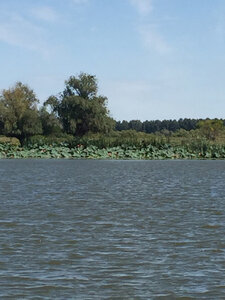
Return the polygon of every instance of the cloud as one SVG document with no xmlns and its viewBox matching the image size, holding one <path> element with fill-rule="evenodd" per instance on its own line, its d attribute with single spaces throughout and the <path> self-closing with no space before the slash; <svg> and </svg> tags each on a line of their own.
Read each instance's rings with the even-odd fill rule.
<svg viewBox="0 0 225 300">
<path fill-rule="evenodd" d="M 5 16 L 5 18 L 0 20 L 0 41 L 8 44 L 37 52 L 46 57 L 48 57 L 50 52 L 52 55 L 52 50 L 46 41 L 46 32 L 43 28 L 32 23 L 28 20 L 18 14 L 9 14 Z"/>
<path fill-rule="evenodd" d="M 161 34 L 151 25 L 143 25 L 138 29 L 141 38 L 144 44 L 148 49 L 153 50 L 158 53 L 161 54 L 166 54 L 170 52 L 171 50 L 171 48 L 167 43 Z"/>
<path fill-rule="evenodd" d="M 169 46 L 165 40 L 163 36 L 159 31 L 155 25 L 152 25 L 152 22 L 151 22 L 148 17 L 148 20 L 141 18 L 137 27 L 137 31 L 144 46 L 150 50 L 150 51 L 154 51 L 161 55 L 167 53 L 171 50 Z M 149 15 L 151 14 L 151 19 L 152 18 L 154 17 L 151 13 L 152 13 L 153 9 L 153 0 L 129 0 L 131 4 L 132 5 L 136 8 L 140 16 L 144 16 Z M 158 20 L 157 23 L 159 22 Z"/>
<path fill-rule="evenodd" d="M 32 15 L 38 19 L 49 22 L 53 22 L 57 21 L 58 17 L 57 13 L 50 7 L 46 6 L 41 6 L 43 7 L 37 7 L 32 9 Z"/>
<path fill-rule="evenodd" d="M 148 15 L 153 9 L 153 7 L 152 0 L 130 0 L 130 2 L 137 10 L 140 15 L 145 16 L 143 15 Z"/>
</svg>

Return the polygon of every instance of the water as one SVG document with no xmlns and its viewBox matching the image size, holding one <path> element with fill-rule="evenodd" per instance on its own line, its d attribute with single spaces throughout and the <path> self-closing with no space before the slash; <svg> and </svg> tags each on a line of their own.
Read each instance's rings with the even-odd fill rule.
<svg viewBox="0 0 225 300">
<path fill-rule="evenodd" d="M 225 195 L 224 191 L 225 161 L 105 161 L 83 160 L 0 160 L 0 299 L 225 299 Z"/>
</svg>

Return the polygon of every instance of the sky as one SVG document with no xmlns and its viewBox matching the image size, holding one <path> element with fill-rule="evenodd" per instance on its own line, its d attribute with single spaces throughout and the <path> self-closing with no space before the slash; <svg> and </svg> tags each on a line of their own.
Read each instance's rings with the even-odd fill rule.
<svg viewBox="0 0 225 300">
<path fill-rule="evenodd" d="M 80 71 L 97 76 L 99 88 L 99 94 L 107 97 L 110 114 L 115 120 L 155 120 L 187 118 L 225 118 L 225 0 L 6 0 L 0 0 L 0 90 L 10 88 L 18 81 L 29 85 L 35 92 L 41 104 L 51 95 L 56 95 L 64 90 L 65 82 L 71 75 L 78 76 Z"/>
</svg>

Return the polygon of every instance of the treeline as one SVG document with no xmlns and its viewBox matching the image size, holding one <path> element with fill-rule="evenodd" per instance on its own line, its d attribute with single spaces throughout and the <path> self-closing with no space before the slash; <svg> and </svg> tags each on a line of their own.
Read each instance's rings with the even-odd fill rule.
<svg viewBox="0 0 225 300">
<path fill-rule="evenodd" d="M 121 121 L 117 121 L 116 124 L 115 129 L 119 131 L 126 130 L 135 130 L 139 132 L 152 133 L 160 132 L 165 134 L 166 135 L 170 133 L 171 132 L 175 132 L 178 130 L 182 129 L 188 131 L 192 130 L 196 130 L 199 126 L 199 123 L 204 120 L 202 119 L 197 119 L 183 118 L 185 119 L 180 118 L 179 120 L 164 120 L 160 121 L 160 120 L 147 121 L 142 122 L 139 120 L 133 120 L 129 121 L 129 122 L 125 120 Z M 224 124 L 225 126 L 225 120 L 222 120 Z"/>
<path fill-rule="evenodd" d="M 20 82 L 16 83 L 12 88 L 4 89 L 0 94 L 0 135 L 7 137 L 16 137 L 21 143 L 42 144 L 42 143 L 49 144 L 64 141 L 75 144 L 78 142 L 88 145 L 95 145 L 99 147 L 112 146 L 127 144 L 137 145 L 152 144 L 156 145 L 168 142 L 177 144 L 177 139 L 181 137 L 186 138 L 181 142 L 185 143 L 188 140 L 203 138 L 213 141 L 220 135 L 222 143 L 224 139 L 224 120 L 213 119 L 213 120 L 190 119 L 143 121 L 138 120 L 126 121 L 116 121 L 111 117 L 107 108 L 107 97 L 98 94 L 98 83 L 95 76 L 84 73 L 81 73 L 77 76 L 72 76 L 66 81 L 64 90 L 57 95 L 50 96 L 41 107 L 38 107 L 39 102 L 33 90 Z"/>
</svg>

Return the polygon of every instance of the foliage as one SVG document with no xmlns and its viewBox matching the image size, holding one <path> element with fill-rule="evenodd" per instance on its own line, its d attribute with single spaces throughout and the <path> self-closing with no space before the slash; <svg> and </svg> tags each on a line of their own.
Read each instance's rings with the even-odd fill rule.
<svg viewBox="0 0 225 300">
<path fill-rule="evenodd" d="M 197 128 L 197 123 L 200 121 L 196 119 L 192 119 L 184 118 L 186 119 L 172 120 L 164 120 L 160 121 L 160 120 L 147 121 L 141 122 L 140 120 L 136 120 L 126 121 L 125 120 L 116 122 L 116 130 L 120 131 L 125 130 L 134 129 L 132 130 L 140 131 L 148 133 L 153 133 L 160 132 L 164 130 L 171 131 L 169 132 L 174 132 L 180 129 L 183 129 L 188 131 L 193 130 Z"/>
<path fill-rule="evenodd" d="M 33 148 L 45 145 L 53 147 L 58 146 L 64 145 L 68 146 L 77 144 L 78 142 L 72 135 L 62 134 L 60 135 L 62 136 L 56 136 L 52 135 L 46 136 L 42 135 L 38 135 L 30 137 L 25 141 L 25 146 L 29 148 Z"/>
<path fill-rule="evenodd" d="M 9 144 L 13 146 L 20 146 L 20 142 L 17 138 L 13 137 L 0 136 L 0 144 Z"/>
<path fill-rule="evenodd" d="M 89 146 L 93 145 L 98 147 L 101 148 L 108 147 L 125 146 L 123 145 L 130 146 L 141 147 L 148 144 L 155 145 L 165 144 L 167 139 L 163 138 L 165 137 L 148 134 L 141 132 L 137 132 L 134 130 L 129 130 L 125 131 L 114 131 L 109 134 L 94 134 L 90 133 L 86 135 L 79 139 L 79 143 L 85 146 Z"/>
<path fill-rule="evenodd" d="M 222 120 L 215 119 L 211 120 L 212 119 L 205 119 L 207 120 L 202 120 L 198 122 L 198 126 L 202 135 L 206 137 L 207 139 L 211 140 L 215 140 L 216 138 L 219 134 L 224 128 L 224 125 Z"/>
<path fill-rule="evenodd" d="M 48 135 L 58 136 L 62 135 L 62 126 L 59 119 L 58 119 L 54 113 L 49 113 L 45 107 L 42 107 L 39 111 L 39 116 L 41 121 L 43 133 L 43 135 L 50 136 Z"/>
<path fill-rule="evenodd" d="M 76 95 L 84 99 L 85 99 L 89 100 L 94 98 L 97 96 L 98 88 L 96 76 L 90 75 L 85 73 L 81 73 L 77 76 L 79 77 L 72 76 L 64 83 L 66 83 L 66 87 L 63 93 L 65 97 L 69 96 Z"/>
<path fill-rule="evenodd" d="M 102 96 L 97 96 L 98 87 L 96 77 L 82 72 L 78 77 L 71 76 L 66 82 L 66 87 L 59 97 L 51 96 L 44 104 L 45 106 L 50 105 L 52 112 L 56 114 L 62 122 L 63 128 L 66 133 L 78 136 L 82 136 L 89 132 L 98 133 L 96 132 L 106 133 L 110 132 L 114 127 L 114 123 L 113 119 L 109 117 L 109 113 L 106 107 L 107 98 Z"/>
<path fill-rule="evenodd" d="M 50 96 L 42 108 L 37 108 L 38 100 L 34 92 L 28 86 L 18 82 L 11 88 L 2 91 L 0 95 L 0 135 L 4 135 L 0 140 L 1 147 L 9 149 L 13 147 L 19 147 L 21 143 L 24 147 L 16 152 L 19 157 L 18 151 L 23 153 L 24 157 L 35 155 L 40 155 L 40 146 L 42 158 L 47 152 L 49 157 L 53 157 L 53 151 L 57 157 L 65 157 L 59 153 L 69 153 L 69 157 L 74 157 L 69 151 L 73 151 L 75 157 L 89 157 L 88 155 L 93 152 L 93 157 L 106 157 L 110 153 L 110 158 L 143 158 L 147 159 L 158 158 L 190 157 L 205 158 L 223 157 L 223 149 L 225 142 L 225 132 L 224 128 L 225 120 L 195 119 L 164 120 L 144 121 L 136 120 L 116 122 L 110 117 L 107 107 L 107 98 L 98 94 L 98 83 L 95 76 L 80 72 L 79 76 L 71 76 L 65 83 L 65 89 L 57 96 Z M 113 148 L 117 149 L 114 154 Z"/>
<path fill-rule="evenodd" d="M 69 147 L 64 145 L 58 146 L 44 145 L 40 146 L 34 144 L 32 148 L 27 147 L 19 148 L 6 143 L 7 144 L 0 144 L 0 158 L 50 158 L 87 159 L 225 159 L 225 145 L 220 146 L 218 145 L 195 145 L 198 147 L 184 146 L 174 147 L 168 144 L 161 145 L 160 147 L 153 146 L 149 144 L 138 148 L 135 146 L 125 146 L 127 145 L 113 147 L 99 148 L 96 146 L 89 146 L 85 147 L 79 144 L 75 147 Z"/>
<path fill-rule="evenodd" d="M 40 119 L 39 119 L 36 104 L 37 106 L 38 100 L 33 91 L 27 85 L 23 85 L 20 81 L 15 86 L 7 90 L 3 90 L 0 96 L 0 120 L 1 132 L 6 135 L 10 136 L 14 136 L 22 140 L 27 137 L 32 135 L 41 133 L 42 131 Z"/>
</svg>

